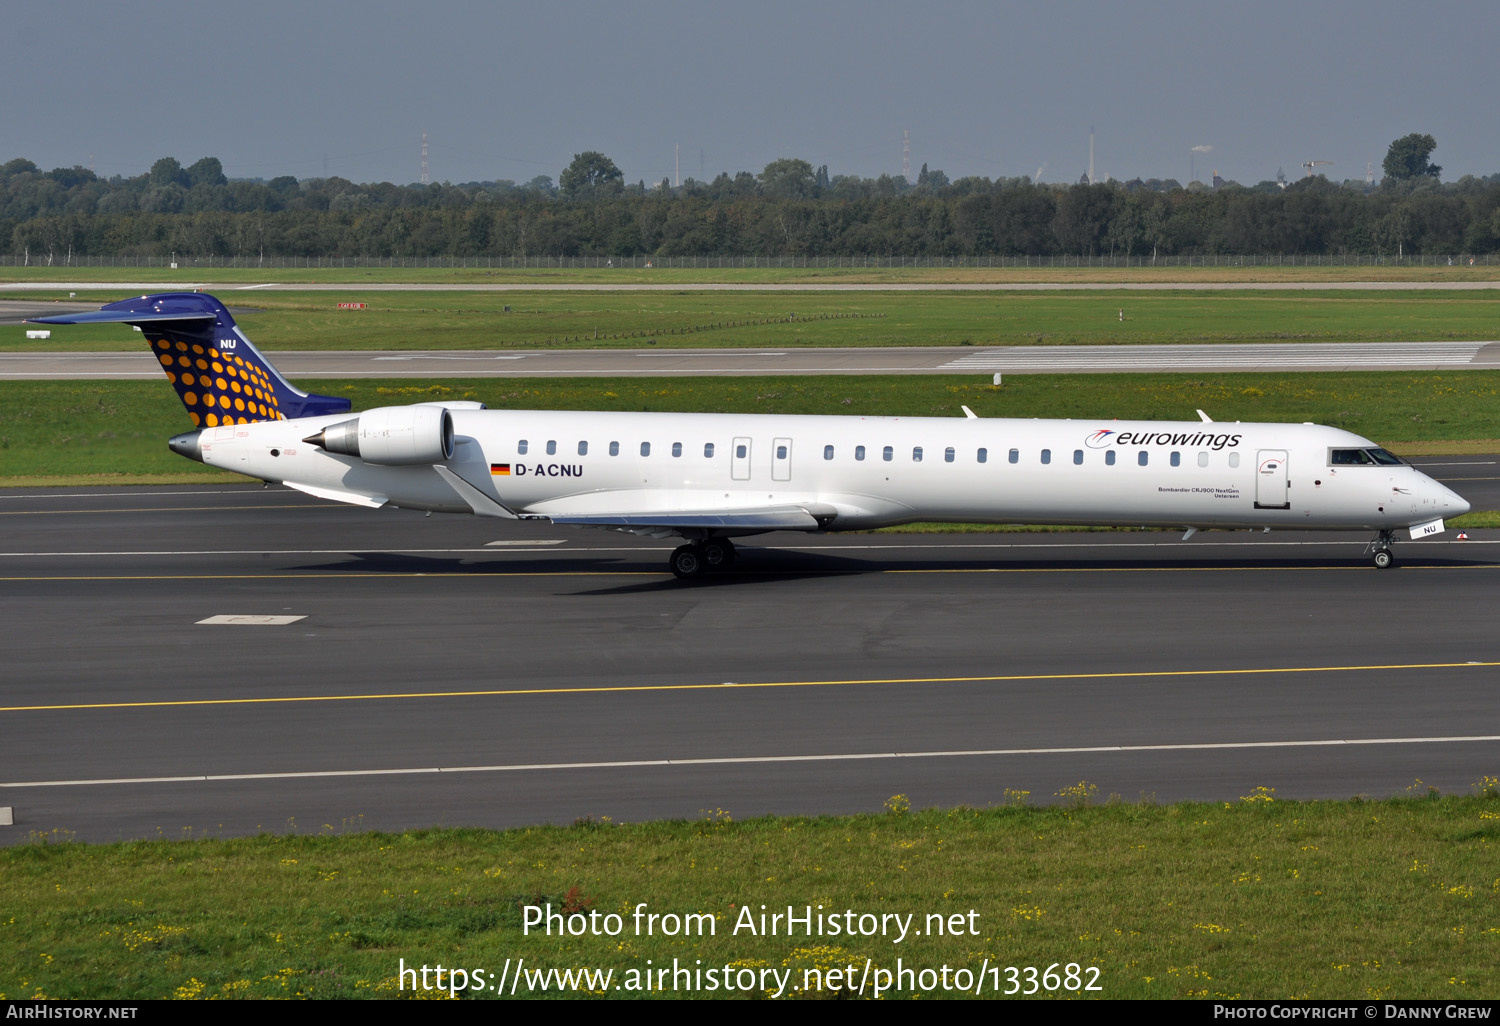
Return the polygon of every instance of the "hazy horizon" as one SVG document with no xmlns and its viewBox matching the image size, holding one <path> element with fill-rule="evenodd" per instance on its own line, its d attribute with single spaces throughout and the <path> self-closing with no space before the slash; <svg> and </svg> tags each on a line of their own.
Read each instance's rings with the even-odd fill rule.
<svg viewBox="0 0 1500 1026">
<path fill-rule="evenodd" d="M 554 179 L 578 151 L 601 150 L 631 182 L 674 179 L 674 146 L 680 147 L 680 177 L 708 180 L 791 156 L 862 178 L 902 172 L 902 132 L 910 132 L 912 176 L 924 164 L 956 178 L 1033 176 L 1072 183 L 1089 169 L 1089 127 L 1094 127 L 1096 177 L 1208 180 L 1214 172 L 1249 185 L 1283 173 L 1296 180 L 1306 160 L 1333 161 L 1317 169 L 1335 181 L 1376 176 L 1391 140 L 1415 131 L 1434 135 L 1443 180 L 1500 172 L 1500 147 L 1482 78 L 1500 29 L 1500 6 L 1463 2 L 1427 10 L 1384 0 L 1285 3 L 1222 10 L 1188 2 L 1003 6 L 969 1 L 914 7 L 884 2 L 799 5 L 780 0 L 737 6 L 644 0 L 633 4 L 560 3 L 516 8 L 472 0 L 440 0 L 420 6 L 377 0 L 357 6 L 286 2 L 217 9 L 178 0 L 145 0 L 121 9 L 74 0 L 12 0 L 10 96 L 0 117 L 0 161 L 26 157 L 44 168 L 90 164 L 102 176 L 142 174 L 160 157 L 218 157 L 231 178 L 330 177 L 408 184 L 419 179 L 421 134 L 427 132 L 431 181 Z"/>
</svg>

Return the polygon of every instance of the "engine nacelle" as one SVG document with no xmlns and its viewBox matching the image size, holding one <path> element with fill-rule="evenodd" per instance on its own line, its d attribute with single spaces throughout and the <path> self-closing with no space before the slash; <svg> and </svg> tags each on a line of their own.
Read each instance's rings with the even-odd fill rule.
<svg viewBox="0 0 1500 1026">
<path fill-rule="evenodd" d="M 452 458 L 454 450 L 454 428 L 451 414 L 448 409 L 432 406 L 414 405 L 410 406 L 379 408 L 362 412 L 356 418 L 328 426 L 323 431 L 303 440 L 330 452 L 358 457 L 368 463 L 382 465 L 417 465 L 438 463 Z"/>
</svg>

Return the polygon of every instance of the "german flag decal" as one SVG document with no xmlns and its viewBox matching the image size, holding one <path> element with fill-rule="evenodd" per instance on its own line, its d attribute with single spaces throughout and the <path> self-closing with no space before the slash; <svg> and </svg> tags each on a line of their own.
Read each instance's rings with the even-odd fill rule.
<svg viewBox="0 0 1500 1026">
<path fill-rule="evenodd" d="M 510 464 L 506 463 L 492 463 L 490 468 L 492 476 L 509 476 L 511 473 Z"/>
</svg>

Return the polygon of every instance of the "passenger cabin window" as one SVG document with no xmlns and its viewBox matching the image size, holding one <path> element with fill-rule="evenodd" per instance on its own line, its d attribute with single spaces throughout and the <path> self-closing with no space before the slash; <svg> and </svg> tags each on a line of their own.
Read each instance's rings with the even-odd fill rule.
<svg viewBox="0 0 1500 1026">
<path fill-rule="evenodd" d="M 1050 464 L 1051 457 L 1051 453 L 1050 449 L 1043 449 L 1041 452 L 1040 462 L 1044 465 Z"/>
<path fill-rule="evenodd" d="M 860 445 L 855 447 L 855 457 L 856 461 L 864 461 L 866 451 L 864 445 Z"/>
<path fill-rule="evenodd" d="M 650 456 L 651 446 L 649 442 L 642 442 L 640 446 L 640 454 L 642 457 L 646 457 Z"/>
<path fill-rule="evenodd" d="M 784 445 L 779 445 L 776 450 L 776 459 L 780 460 L 784 460 L 788 458 L 788 448 Z"/>
<path fill-rule="evenodd" d="M 1206 451 L 1201 451 L 1198 453 L 1197 462 L 1199 467 L 1207 467 L 1209 464 L 1209 453 Z"/>
<path fill-rule="evenodd" d="M 1148 451 L 1142 450 L 1138 454 L 1138 464 L 1143 467 L 1148 465 L 1149 459 Z"/>
<path fill-rule="evenodd" d="M 823 454 L 825 460 L 832 460 L 834 457 L 834 445 L 825 445 Z"/>
<path fill-rule="evenodd" d="M 923 451 L 922 447 L 918 446 L 913 448 L 912 453 L 912 460 L 915 462 L 921 462 L 923 457 Z"/>
<path fill-rule="evenodd" d="M 944 461 L 948 463 L 954 462 L 955 458 L 955 449 L 952 447 L 946 447 L 944 453 Z"/>
<path fill-rule="evenodd" d="M 748 447 L 742 444 L 736 447 L 736 452 L 735 454 L 737 459 L 744 459 L 747 457 Z"/>
<path fill-rule="evenodd" d="M 546 455 L 555 455 L 557 450 L 557 444 L 555 440 L 548 440 L 546 444 Z"/>
<path fill-rule="evenodd" d="M 587 454 L 588 450 L 588 441 L 579 441 L 577 449 L 578 455 L 582 456 Z"/>
<path fill-rule="evenodd" d="M 683 450 L 682 443 L 678 442 L 673 442 L 671 451 L 673 458 L 680 458 Z"/>
<path fill-rule="evenodd" d="M 619 441 L 611 441 L 609 444 L 608 451 L 610 456 L 619 456 L 620 446 Z"/>
<path fill-rule="evenodd" d="M 1083 462 L 1083 457 L 1084 455 L 1082 450 L 1074 450 L 1073 455 L 1073 463 L 1080 466 Z"/>
<path fill-rule="evenodd" d="M 709 459 L 713 459 L 715 448 L 714 443 L 710 442 L 704 444 L 704 458 Z"/>
<path fill-rule="evenodd" d="M 893 447 L 889 446 L 884 446 L 882 453 L 883 460 L 887 462 L 892 461 L 893 457 Z"/>
<path fill-rule="evenodd" d="M 977 450 L 976 458 L 978 463 L 982 464 L 987 462 L 987 449 L 982 447 Z"/>
<path fill-rule="evenodd" d="M 1169 461 L 1171 466 L 1176 467 L 1181 466 L 1181 453 L 1177 451 L 1171 452 Z"/>
<path fill-rule="evenodd" d="M 1228 465 L 1232 468 L 1237 468 L 1240 464 L 1240 454 L 1237 452 L 1230 452 L 1228 459 Z"/>
<path fill-rule="evenodd" d="M 517 453 L 520 455 L 526 455 L 528 451 L 528 440 L 522 439 L 517 442 Z"/>
<path fill-rule="evenodd" d="M 1116 452 L 1113 450 L 1107 450 L 1105 453 L 1105 464 L 1112 466 L 1116 464 Z"/>
<path fill-rule="evenodd" d="M 1019 450 L 1014 448 L 1009 450 L 1008 457 L 1008 462 L 1012 464 L 1017 464 L 1019 460 Z"/>
</svg>

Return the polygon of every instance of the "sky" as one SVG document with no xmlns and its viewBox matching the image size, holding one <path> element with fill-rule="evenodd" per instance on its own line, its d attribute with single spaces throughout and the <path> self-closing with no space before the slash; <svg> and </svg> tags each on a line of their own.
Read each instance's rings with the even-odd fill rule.
<svg viewBox="0 0 1500 1026">
<path fill-rule="evenodd" d="M 648 0 L 513 2 L 260 0 L 256 4 L 166 0 L 4 0 L 5 84 L 0 96 L 0 162 L 22 156 L 43 167 L 87 165 L 103 176 L 138 176 L 160 157 L 219 157 L 229 177 L 339 176 L 360 182 L 418 182 L 424 131 L 432 182 L 557 177 L 577 152 L 597 149 L 612 159 L 630 182 L 683 178 L 752 171 L 785 156 L 864 177 L 903 172 L 903 133 L 909 134 L 911 175 L 924 164 L 956 178 L 1030 176 L 1072 183 L 1088 170 L 1092 127 L 1096 177 L 1261 180 L 1299 177 L 1310 159 L 1332 180 L 1376 176 L 1391 140 L 1416 131 L 1435 136 L 1443 180 L 1500 172 L 1494 79 L 1500 3 L 1458 0 L 1434 6 L 1387 0 L 1031 3 L 741 0 L 735 3 Z"/>
</svg>

